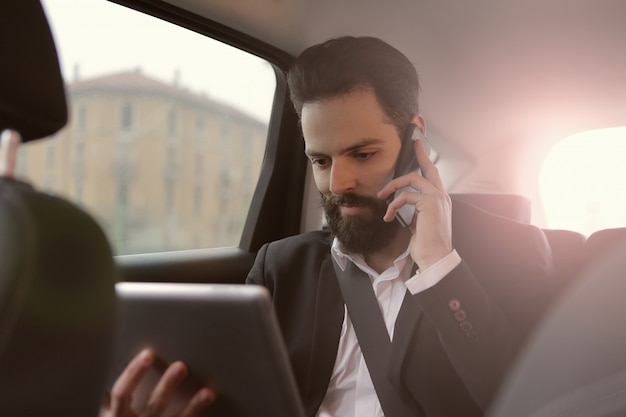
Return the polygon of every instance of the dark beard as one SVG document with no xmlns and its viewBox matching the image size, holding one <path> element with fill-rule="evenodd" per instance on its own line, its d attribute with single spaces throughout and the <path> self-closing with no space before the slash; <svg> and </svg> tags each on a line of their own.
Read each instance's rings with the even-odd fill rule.
<svg viewBox="0 0 626 417">
<path fill-rule="evenodd" d="M 328 225 L 332 234 L 338 238 L 347 251 L 367 255 L 375 252 L 389 245 L 401 227 L 398 222 L 394 221 L 387 223 L 382 219 L 387 209 L 385 201 L 374 198 L 361 196 L 355 194 L 329 195 L 322 194 L 322 203 Z M 350 215 L 346 216 L 342 215 L 340 209 L 341 204 L 359 205 L 369 208 L 369 212 L 361 216 Z"/>
</svg>

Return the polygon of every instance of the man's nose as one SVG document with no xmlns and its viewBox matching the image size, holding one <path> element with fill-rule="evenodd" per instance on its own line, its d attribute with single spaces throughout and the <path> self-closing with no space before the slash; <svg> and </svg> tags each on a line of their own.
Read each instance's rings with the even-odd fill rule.
<svg viewBox="0 0 626 417">
<path fill-rule="evenodd" d="M 343 194 L 352 191 L 356 187 L 357 179 L 354 171 L 345 163 L 337 161 L 332 164 L 329 190 L 334 194 Z"/>
</svg>

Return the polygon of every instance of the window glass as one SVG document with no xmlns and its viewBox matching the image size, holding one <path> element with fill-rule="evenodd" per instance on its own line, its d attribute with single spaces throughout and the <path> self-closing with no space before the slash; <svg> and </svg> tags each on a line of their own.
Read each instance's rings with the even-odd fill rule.
<svg viewBox="0 0 626 417">
<path fill-rule="evenodd" d="M 53 137 L 24 145 L 20 149 L 18 175 L 36 186 L 74 201 L 91 213 L 103 226 L 117 255 L 238 245 L 262 162 L 275 86 L 274 71 L 268 63 L 256 57 L 193 32 L 110 2 L 98 0 L 43 0 L 58 48 L 69 101 L 70 120 L 67 126 Z"/>
<path fill-rule="evenodd" d="M 575 230 L 588 235 L 600 229 L 626 226 L 626 141 L 626 127 L 622 127 L 584 132 L 565 139 L 554 147 L 543 164 L 540 180 L 540 190 L 547 226 L 551 228 Z"/>
</svg>

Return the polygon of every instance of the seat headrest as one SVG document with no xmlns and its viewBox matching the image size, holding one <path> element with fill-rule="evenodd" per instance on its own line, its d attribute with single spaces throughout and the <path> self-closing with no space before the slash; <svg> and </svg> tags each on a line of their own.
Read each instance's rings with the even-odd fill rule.
<svg viewBox="0 0 626 417">
<path fill-rule="evenodd" d="M 20 133 L 24 142 L 48 136 L 55 133 L 67 123 L 67 105 L 64 86 L 54 41 L 43 9 L 39 0 L 1 0 L 0 6 L 0 54 L 2 61 L 0 68 L 0 132 L 6 129 L 13 129 Z"/>
<path fill-rule="evenodd" d="M 596 231 L 588 237 L 586 245 L 586 262 L 592 262 L 621 246 L 626 246 L 626 227 L 617 227 L 615 228 L 609 228 Z"/>
</svg>

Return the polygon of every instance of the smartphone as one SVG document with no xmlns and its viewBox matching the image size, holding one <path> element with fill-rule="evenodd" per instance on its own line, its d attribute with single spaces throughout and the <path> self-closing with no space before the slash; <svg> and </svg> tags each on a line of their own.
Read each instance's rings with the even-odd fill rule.
<svg viewBox="0 0 626 417">
<path fill-rule="evenodd" d="M 393 178 L 402 176 L 414 171 L 420 172 L 418 163 L 415 156 L 414 147 L 415 140 L 422 140 L 427 153 L 430 154 L 430 148 L 421 129 L 415 123 L 410 123 L 407 128 L 403 136 L 401 147 L 396 165 Z M 399 223 L 404 227 L 408 227 L 412 222 L 415 211 L 415 206 L 408 204 L 398 209 L 395 216 Z M 388 204 L 400 193 L 404 191 L 415 191 L 412 187 L 408 186 L 396 191 L 388 200 Z"/>
</svg>

